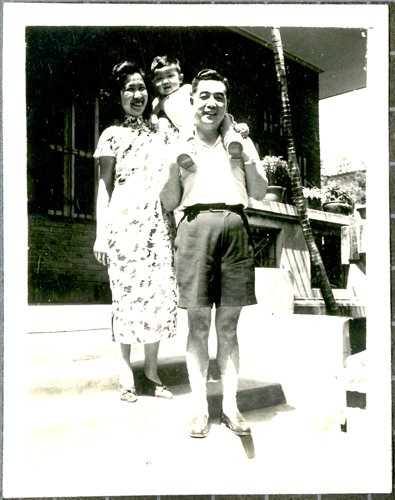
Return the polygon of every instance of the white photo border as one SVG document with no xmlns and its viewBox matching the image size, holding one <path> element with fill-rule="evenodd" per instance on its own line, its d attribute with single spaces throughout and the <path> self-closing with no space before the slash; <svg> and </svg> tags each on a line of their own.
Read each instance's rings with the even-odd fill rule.
<svg viewBox="0 0 395 500">
<path fill-rule="evenodd" d="M 279 476 L 270 479 L 250 460 L 237 473 L 244 481 L 234 479 L 236 471 L 230 470 L 228 484 L 204 484 L 204 476 L 194 490 L 180 478 L 175 486 L 164 483 L 164 491 L 158 491 L 160 480 L 149 483 L 145 472 L 139 471 L 140 480 L 133 490 L 122 495 L 210 494 L 361 493 L 367 492 L 391 492 L 391 347 L 389 229 L 388 218 L 390 201 L 379 193 L 388 193 L 388 5 L 307 5 L 289 4 L 273 5 L 255 4 L 207 5 L 167 4 L 74 4 L 5 2 L 3 22 L 3 180 L 4 202 L 4 420 L 3 443 L 3 497 L 86 496 L 117 495 L 119 491 L 103 491 L 104 483 L 101 479 L 96 487 L 79 482 L 74 485 L 71 477 L 61 486 L 52 484 L 50 476 L 46 485 L 37 485 L 25 466 L 27 436 L 25 427 L 27 387 L 23 368 L 26 364 L 25 338 L 27 331 L 27 224 L 25 58 L 25 27 L 30 26 L 237 26 L 259 25 L 273 26 L 368 28 L 367 87 L 370 96 L 366 106 L 366 118 L 372 146 L 367 163 L 367 196 L 369 207 L 367 234 L 369 308 L 368 319 L 368 397 L 369 431 L 365 460 L 365 471 L 360 478 L 350 477 L 335 464 L 330 469 L 323 456 L 323 470 L 319 477 L 311 478 L 308 472 L 301 478 L 283 471 L 283 481 L 279 482 Z"/>
</svg>

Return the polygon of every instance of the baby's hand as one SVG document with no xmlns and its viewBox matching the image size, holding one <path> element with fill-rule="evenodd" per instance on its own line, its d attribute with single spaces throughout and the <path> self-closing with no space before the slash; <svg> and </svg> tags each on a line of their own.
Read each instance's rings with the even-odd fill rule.
<svg viewBox="0 0 395 500">
<path fill-rule="evenodd" d="M 152 114 L 149 119 L 148 121 L 148 125 L 150 129 L 154 132 L 155 132 L 158 130 L 159 126 L 159 120 L 157 115 L 153 114 Z"/>
<path fill-rule="evenodd" d="M 241 135 L 244 139 L 248 137 L 249 135 L 249 128 L 247 124 L 243 123 L 235 123 L 234 126 L 234 130 Z"/>
</svg>

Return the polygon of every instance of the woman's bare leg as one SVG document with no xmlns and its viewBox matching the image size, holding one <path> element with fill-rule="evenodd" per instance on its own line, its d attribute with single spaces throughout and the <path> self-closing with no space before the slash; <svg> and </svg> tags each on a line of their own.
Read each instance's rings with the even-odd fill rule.
<svg viewBox="0 0 395 500">
<path fill-rule="evenodd" d="M 157 371 L 158 354 L 160 343 L 159 341 L 157 342 L 148 344 L 144 344 L 144 352 L 145 356 L 144 365 L 144 370 L 147 377 L 151 380 L 157 383 L 161 384 L 161 381 L 158 376 Z"/>
<path fill-rule="evenodd" d="M 128 344 L 119 343 L 118 346 L 119 368 L 119 379 L 121 386 L 127 389 L 134 389 L 134 378 L 131 364 L 130 360 L 131 346 L 132 345 Z"/>
</svg>

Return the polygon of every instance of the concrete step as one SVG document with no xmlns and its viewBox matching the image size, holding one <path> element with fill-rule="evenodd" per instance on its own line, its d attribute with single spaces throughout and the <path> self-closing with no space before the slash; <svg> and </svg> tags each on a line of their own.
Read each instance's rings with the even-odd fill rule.
<svg viewBox="0 0 395 500">
<path fill-rule="evenodd" d="M 286 400 L 289 406 L 316 416 L 316 422 L 336 421 L 343 418 L 346 407 L 346 390 L 356 389 L 346 386 L 345 361 L 350 354 L 349 318 L 285 314 L 271 315 L 262 315 L 259 305 L 244 308 L 239 322 L 240 366 L 240 378 L 248 381 L 246 391 L 242 384 L 239 396 L 243 411 L 251 405 L 255 406 L 254 390 L 259 392 L 258 405 L 279 404 Z M 74 396 L 91 397 L 107 396 L 118 401 L 118 362 L 116 345 L 110 341 L 110 329 L 34 334 L 29 335 L 27 343 L 29 363 L 28 377 L 31 402 L 47 404 L 51 398 L 59 402 L 69 400 Z M 164 382 L 176 394 L 177 390 L 189 391 L 185 362 L 187 334 L 187 323 L 185 315 L 180 310 L 179 319 L 179 333 L 176 337 L 162 342 L 159 354 L 159 373 Z M 142 346 L 133 346 L 132 359 L 136 371 L 141 370 L 144 354 Z M 209 351 L 211 359 L 215 357 L 216 349 L 215 332 L 210 332 Z M 215 368 L 212 363 L 211 378 L 218 381 Z M 271 390 L 277 396 L 272 399 Z M 262 386 L 256 390 L 256 384 Z"/>
<path fill-rule="evenodd" d="M 239 378 L 237 401 L 239 410 L 243 413 L 272 407 L 277 405 L 286 404 L 286 400 L 282 388 L 280 384 L 264 382 L 248 379 Z M 221 383 L 219 380 L 208 382 L 207 391 L 207 395 L 210 419 L 219 419 L 222 409 L 222 388 Z M 190 388 L 189 384 L 170 387 L 175 397 L 190 393 Z"/>
<path fill-rule="evenodd" d="M 161 494 L 174 494 L 174 486 L 181 479 L 189 486 L 180 493 L 212 494 L 226 482 L 230 493 L 247 494 L 246 490 L 238 490 L 241 476 L 244 484 L 254 484 L 263 475 L 270 478 L 277 474 L 275 484 L 281 484 L 284 469 L 293 471 L 298 479 L 308 470 L 327 478 L 329 468 L 336 464 L 335 476 L 352 474 L 360 478 L 366 460 L 368 411 L 346 406 L 346 390 L 354 387 L 343 383 L 344 362 L 350 350 L 348 339 L 348 318 L 299 316 L 290 314 L 262 315 L 257 305 L 243 310 L 239 328 L 239 336 L 241 364 L 238 397 L 238 404 L 252 430 L 252 436 L 240 438 L 232 434 L 219 420 L 222 393 L 217 368 L 211 361 L 208 388 L 211 431 L 206 440 L 189 439 L 187 431 L 193 405 L 185 364 L 186 324 L 181 313 L 179 336 L 161 343 L 159 355 L 159 374 L 175 395 L 172 401 L 143 396 L 134 404 L 120 402 L 118 390 L 118 362 L 116 345 L 111 342 L 109 329 L 63 332 L 28 335 L 23 347 L 27 348 L 28 372 L 24 379 L 29 383 L 30 395 L 26 418 L 28 429 L 28 473 L 23 484 L 29 485 L 29 491 L 16 496 L 36 497 L 73 496 L 65 476 L 86 485 L 83 496 L 100 496 L 104 491 L 117 496 L 133 495 L 146 495 L 149 480 L 161 485 Z M 132 351 L 132 361 L 136 375 L 142 370 L 143 348 L 137 345 Z M 361 382 L 359 357 L 348 362 L 357 366 L 352 378 Z M 218 463 L 231 465 L 218 480 Z M 214 360 L 216 342 L 211 336 L 210 355 Z M 119 481 L 120 476 L 129 478 L 131 469 L 137 471 L 130 481 Z M 204 481 L 195 473 L 204 464 Z M 347 417 L 347 432 L 339 431 Z M 176 476 L 169 473 L 169 463 Z M 93 472 L 87 478 L 87 468 Z"/>
<path fill-rule="evenodd" d="M 60 379 L 52 379 L 38 382 L 30 385 L 30 402 L 34 403 L 47 401 L 54 398 L 60 398 L 101 393 L 118 393 L 118 374 L 108 372 L 94 377 L 71 377 Z M 239 408 L 242 412 L 255 410 L 286 403 L 286 399 L 281 384 L 246 378 L 239 378 L 238 401 Z M 163 383 L 169 387 L 175 397 L 191 393 L 190 389 L 185 357 L 180 356 L 160 359 L 158 365 L 158 373 Z M 207 386 L 209 409 L 211 418 L 219 418 L 222 406 L 222 386 L 218 367 L 215 359 L 211 359 Z M 132 363 L 137 391 L 141 395 L 141 377 L 144 372 L 143 360 Z"/>
</svg>

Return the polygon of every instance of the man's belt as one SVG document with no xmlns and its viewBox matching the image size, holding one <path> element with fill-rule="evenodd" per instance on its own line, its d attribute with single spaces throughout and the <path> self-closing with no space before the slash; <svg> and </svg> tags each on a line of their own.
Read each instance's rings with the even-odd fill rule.
<svg viewBox="0 0 395 500">
<path fill-rule="evenodd" d="M 230 211 L 241 215 L 243 212 L 244 214 L 243 205 L 240 204 L 236 205 L 228 205 L 221 203 L 215 203 L 211 204 L 196 204 L 192 206 L 187 207 L 183 210 L 185 215 L 189 218 L 191 215 L 194 219 L 200 212 L 215 211 Z"/>
<path fill-rule="evenodd" d="M 188 223 L 195 219 L 200 212 L 230 211 L 235 213 L 239 215 L 242 219 L 246 229 L 249 237 L 249 241 L 250 245 L 254 247 L 253 239 L 248 221 L 244 211 L 244 208 L 242 204 L 234 205 L 228 205 L 221 203 L 216 203 L 212 204 L 196 204 L 192 206 L 187 207 L 183 210 L 184 214 L 182 220 L 187 219 Z"/>
</svg>

